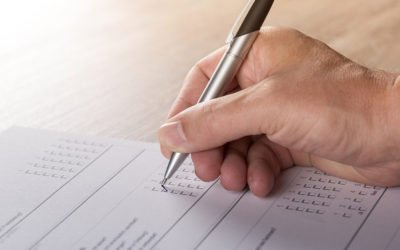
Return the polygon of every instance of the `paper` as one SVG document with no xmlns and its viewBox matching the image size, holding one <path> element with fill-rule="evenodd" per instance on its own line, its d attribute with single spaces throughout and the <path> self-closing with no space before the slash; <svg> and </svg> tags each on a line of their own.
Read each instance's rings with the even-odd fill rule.
<svg viewBox="0 0 400 250">
<path fill-rule="evenodd" d="M 363 185 L 328 176 L 314 169 L 297 167 L 285 171 L 279 179 L 272 195 L 266 198 L 257 198 L 249 192 L 230 192 L 223 189 L 218 181 L 206 183 L 196 178 L 189 159 L 168 184 L 168 192 L 164 192 L 159 184 L 167 162 L 161 155 L 156 144 L 77 136 L 40 130 L 13 127 L 0 135 L 0 249 L 77 249 L 81 250 L 98 249 L 223 249 L 393 249 L 400 249 L 400 188 L 388 189 Z"/>
</svg>

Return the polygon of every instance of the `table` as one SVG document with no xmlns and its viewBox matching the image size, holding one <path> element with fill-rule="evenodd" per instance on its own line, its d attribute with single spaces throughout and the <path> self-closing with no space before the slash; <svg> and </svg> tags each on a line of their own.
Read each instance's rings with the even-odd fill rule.
<svg viewBox="0 0 400 250">
<path fill-rule="evenodd" d="M 0 130 L 16 125 L 50 129 L 69 132 L 150 141 L 157 141 L 157 129 L 165 119 L 169 108 L 177 94 L 186 73 L 196 61 L 224 44 L 227 33 L 246 1 L 234 0 L 202 0 L 198 1 L 182 0 L 86 0 L 36 0 L 38 1 L 18 0 L 0 2 Z M 277 0 L 267 20 L 267 25 L 288 26 L 293 27 L 321 40 L 348 57 L 367 66 L 393 71 L 400 71 L 400 29 L 400 2 L 396 0 L 355 0 L 349 1 L 321 0 Z"/>
</svg>

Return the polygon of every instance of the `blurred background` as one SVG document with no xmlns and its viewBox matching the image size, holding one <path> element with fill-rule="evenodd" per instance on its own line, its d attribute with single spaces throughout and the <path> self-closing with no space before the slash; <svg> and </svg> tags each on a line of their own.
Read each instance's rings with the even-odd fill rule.
<svg viewBox="0 0 400 250">
<path fill-rule="evenodd" d="M 228 32 L 247 1 L 241 0 L 59 0 L 20 0 L 10 1 L 0 0 L 0 130 L 16 125 L 95 135 L 152 141 L 157 141 L 157 129 L 166 118 L 168 110 L 179 90 L 186 73 L 196 61 L 224 44 Z M 311 36 L 320 39 L 346 56 L 366 66 L 400 72 L 400 0 L 356 0 L 348 1 L 326 0 L 276 0 L 265 24 L 294 27 Z"/>
</svg>

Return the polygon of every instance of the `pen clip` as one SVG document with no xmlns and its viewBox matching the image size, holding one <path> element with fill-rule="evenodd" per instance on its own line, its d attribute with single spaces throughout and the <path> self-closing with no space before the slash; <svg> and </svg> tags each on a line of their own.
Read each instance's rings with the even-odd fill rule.
<svg viewBox="0 0 400 250">
<path fill-rule="evenodd" d="M 246 5 L 239 16 L 236 20 L 226 40 L 226 43 L 229 44 L 233 39 L 236 35 L 244 20 L 256 0 L 250 0 Z"/>
</svg>

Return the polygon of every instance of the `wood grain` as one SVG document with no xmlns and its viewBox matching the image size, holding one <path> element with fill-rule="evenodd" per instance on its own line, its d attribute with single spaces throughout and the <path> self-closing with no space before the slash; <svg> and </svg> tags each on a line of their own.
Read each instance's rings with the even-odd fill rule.
<svg viewBox="0 0 400 250">
<path fill-rule="evenodd" d="M 62 131 L 152 141 L 156 141 L 158 128 L 166 117 L 169 107 L 176 96 L 186 73 L 197 60 L 223 45 L 228 30 L 246 2 L 239 0 L 201 0 L 197 1 L 181 0 L 85 0 L 40 0 L 36 1 L 18 0 L 0 4 L 0 130 L 16 125 L 52 129 Z M 271 25 L 294 27 L 325 42 L 348 57 L 368 66 L 394 71 L 400 71 L 400 29 L 400 2 L 395 0 L 355 0 L 351 1 L 317 0 L 276 0 L 267 22 Z"/>
</svg>

